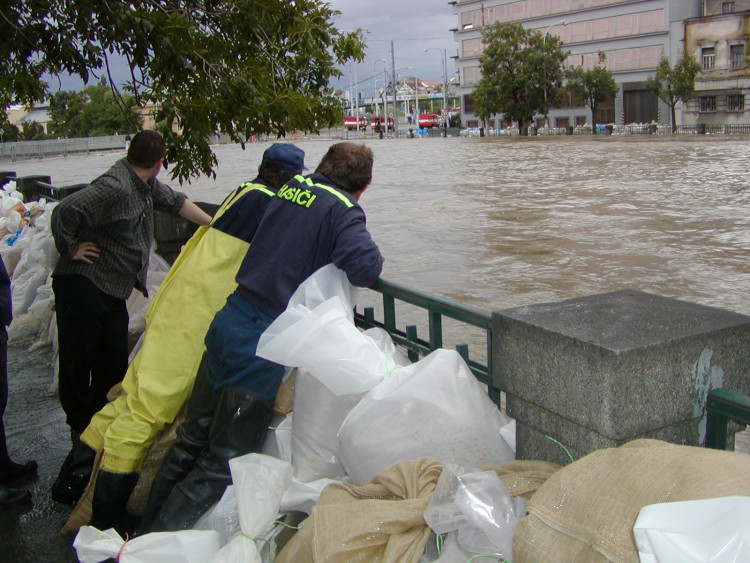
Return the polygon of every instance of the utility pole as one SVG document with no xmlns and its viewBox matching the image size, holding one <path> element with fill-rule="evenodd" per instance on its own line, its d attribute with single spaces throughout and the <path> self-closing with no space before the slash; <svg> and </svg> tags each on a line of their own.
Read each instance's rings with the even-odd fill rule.
<svg viewBox="0 0 750 563">
<path fill-rule="evenodd" d="M 391 40 L 392 70 L 392 80 L 394 100 L 393 107 L 394 131 L 394 138 L 398 138 L 398 120 L 396 108 L 397 107 L 396 84 L 395 56 L 394 49 L 394 45 L 393 40 Z M 387 115 L 386 118 L 387 121 Z"/>
</svg>

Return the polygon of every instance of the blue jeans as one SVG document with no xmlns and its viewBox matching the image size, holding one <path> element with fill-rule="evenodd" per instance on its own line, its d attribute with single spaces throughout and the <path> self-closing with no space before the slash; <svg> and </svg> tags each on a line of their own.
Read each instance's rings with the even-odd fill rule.
<svg viewBox="0 0 750 563">
<path fill-rule="evenodd" d="M 231 387 L 238 387 L 254 392 L 265 399 L 272 407 L 284 373 L 284 367 L 256 356 L 256 351 L 259 338 L 276 317 L 251 303 L 247 299 L 235 292 L 227 300 L 226 304 L 215 316 L 206 334 L 206 358 L 215 390 Z"/>
</svg>

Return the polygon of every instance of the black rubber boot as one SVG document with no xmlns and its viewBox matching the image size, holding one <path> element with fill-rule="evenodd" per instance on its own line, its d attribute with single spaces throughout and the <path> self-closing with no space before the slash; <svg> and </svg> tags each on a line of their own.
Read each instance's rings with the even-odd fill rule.
<svg viewBox="0 0 750 563">
<path fill-rule="evenodd" d="M 80 498 L 88 484 L 93 468 L 96 452 L 81 440 L 77 440 L 73 445 L 61 468 L 58 476 L 51 488 L 51 497 L 55 501 L 71 505 L 77 502 Z"/>
<path fill-rule="evenodd" d="M 208 444 L 210 431 L 217 403 L 207 366 L 204 358 L 200 364 L 191 395 L 186 406 L 186 417 L 177 430 L 177 439 L 169 449 L 151 486 L 146 510 L 142 520 L 140 533 L 147 533 L 157 514 L 177 483 L 181 482 L 191 471 L 201 453 Z"/>
<path fill-rule="evenodd" d="M 197 460 L 195 467 L 174 489 L 163 505 L 151 527 L 151 531 L 177 531 L 192 528 L 199 518 L 220 499 L 231 480 L 228 461 L 233 458 L 258 451 L 262 448 L 272 416 L 272 408 L 263 398 L 247 390 L 235 388 L 223 389 L 210 432 L 209 445 Z"/>
<path fill-rule="evenodd" d="M 100 469 L 97 475 L 92 502 L 92 514 L 89 525 L 103 531 L 112 527 L 124 538 L 126 533 L 132 537 L 141 519 L 127 512 L 126 507 L 131 494 L 138 481 L 138 473 L 116 473 Z"/>
<path fill-rule="evenodd" d="M 10 508 L 30 503 L 31 501 L 31 495 L 30 491 L 21 489 L 16 489 L 0 486 L 0 509 Z"/>
</svg>

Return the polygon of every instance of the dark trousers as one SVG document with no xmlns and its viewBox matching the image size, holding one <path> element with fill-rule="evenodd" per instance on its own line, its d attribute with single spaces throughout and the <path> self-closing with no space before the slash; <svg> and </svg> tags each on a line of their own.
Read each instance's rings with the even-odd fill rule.
<svg viewBox="0 0 750 563">
<path fill-rule="evenodd" d="M 52 288 L 54 292 L 58 332 L 59 358 L 59 392 L 61 404 L 71 429 L 79 433 L 85 429 L 93 415 L 104 406 L 109 389 L 122 380 L 127 369 L 128 353 L 128 327 L 129 319 L 125 300 L 108 295 L 100 290 L 86 277 L 77 275 L 53 276 Z"/>
<path fill-rule="evenodd" d="M 0 327 L 0 469 L 9 466 L 11 462 L 8 455 L 3 418 L 8 399 L 7 355 L 7 346 L 8 336 L 6 326 Z"/>
</svg>

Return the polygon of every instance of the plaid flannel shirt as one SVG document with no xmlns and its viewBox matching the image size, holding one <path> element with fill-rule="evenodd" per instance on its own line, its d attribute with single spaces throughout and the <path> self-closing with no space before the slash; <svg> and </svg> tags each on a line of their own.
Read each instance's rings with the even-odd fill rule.
<svg viewBox="0 0 750 563">
<path fill-rule="evenodd" d="M 153 210 L 160 210 L 177 216 L 187 196 L 154 179 L 144 182 L 135 172 L 124 157 L 118 161 L 104 174 L 92 182 L 89 186 L 62 199 L 52 212 L 51 229 L 60 258 L 52 275 L 78 274 L 87 277 L 102 291 L 117 298 L 127 299 L 134 287 L 147 295 L 145 283 L 151 245 L 153 238 Z M 93 241 L 100 249 L 100 255 L 91 265 L 79 260 L 72 260 L 79 242 Z"/>
</svg>

